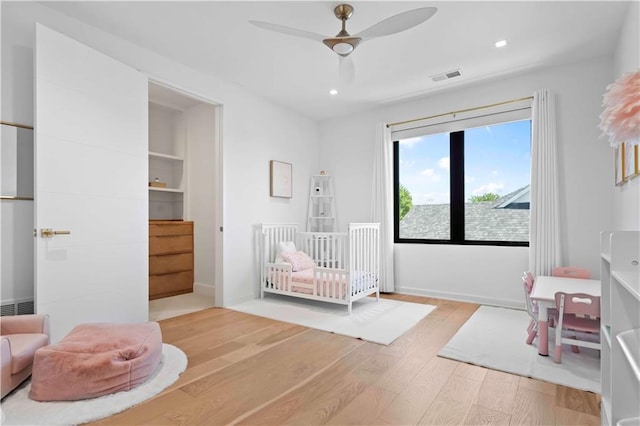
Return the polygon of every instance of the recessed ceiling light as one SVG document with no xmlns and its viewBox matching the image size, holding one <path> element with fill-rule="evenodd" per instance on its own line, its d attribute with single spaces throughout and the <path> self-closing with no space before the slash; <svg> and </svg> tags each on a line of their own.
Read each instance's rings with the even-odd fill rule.
<svg viewBox="0 0 640 426">
<path fill-rule="evenodd" d="M 337 95 L 338 93 L 339 92 L 335 89 L 331 89 L 329 92 L 330 95 Z"/>
<path fill-rule="evenodd" d="M 501 41 L 497 41 L 495 44 L 496 47 L 499 48 L 503 47 L 507 45 L 507 40 L 499 40 Z"/>
</svg>

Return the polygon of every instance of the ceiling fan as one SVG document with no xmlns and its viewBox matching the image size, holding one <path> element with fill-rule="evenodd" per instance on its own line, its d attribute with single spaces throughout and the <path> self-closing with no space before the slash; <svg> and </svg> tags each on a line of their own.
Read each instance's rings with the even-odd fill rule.
<svg viewBox="0 0 640 426">
<path fill-rule="evenodd" d="M 334 8 L 334 14 L 342 23 L 341 31 L 333 37 L 329 37 L 316 33 L 262 21 L 248 21 L 254 25 L 261 28 L 286 34 L 322 42 L 339 56 L 340 62 L 340 74 L 349 81 L 353 80 L 354 71 L 352 61 L 346 60 L 359 44 L 374 38 L 390 35 L 407 30 L 424 22 L 433 16 L 438 9 L 434 7 L 428 7 L 411 10 L 389 17 L 354 35 L 349 34 L 346 30 L 346 21 L 353 15 L 354 7 L 348 4 L 340 4 Z"/>
</svg>

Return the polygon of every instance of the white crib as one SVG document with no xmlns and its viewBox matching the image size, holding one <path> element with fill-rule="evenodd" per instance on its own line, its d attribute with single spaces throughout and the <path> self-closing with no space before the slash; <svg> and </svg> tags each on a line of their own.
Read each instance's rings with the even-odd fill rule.
<svg viewBox="0 0 640 426">
<path fill-rule="evenodd" d="M 261 299 L 266 292 L 347 305 L 350 314 L 353 302 L 361 298 L 374 294 L 379 298 L 379 223 L 351 223 L 346 233 L 298 232 L 298 224 L 261 224 L 262 243 L 261 248 L 261 275 L 260 279 Z M 294 242 L 297 250 L 303 251 L 313 259 L 317 266 L 301 271 L 294 272 L 289 263 L 274 263 L 281 242 Z"/>
</svg>

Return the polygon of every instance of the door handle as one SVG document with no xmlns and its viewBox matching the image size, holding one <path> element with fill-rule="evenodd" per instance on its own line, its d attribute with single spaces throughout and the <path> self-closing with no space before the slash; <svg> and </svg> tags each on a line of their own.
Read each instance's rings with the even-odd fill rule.
<svg viewBox="0 0 640 426">
<path fill-rule="evenodd" d="M 48 228 L 44 228 L 42 229 L 41 230 L 41 237 L 44 238 L 51 238 L 55 235 L 69 235 L 71 231 L 63 230 L 53 230 Z"/>
</svg>

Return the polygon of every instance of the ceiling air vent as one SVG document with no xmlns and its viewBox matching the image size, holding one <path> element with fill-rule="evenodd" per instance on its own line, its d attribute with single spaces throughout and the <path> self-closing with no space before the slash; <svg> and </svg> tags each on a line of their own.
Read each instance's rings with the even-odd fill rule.
<svg viewBox="0 0 640 426">
<path fill-rule="evenodd" d="M 461 76 L 461 72 L 459 68 L 454 70 L 430 76 L 431 80 L 435 82 L 441 81 L 452 78 L 456 77 Z"/>
</svg>

